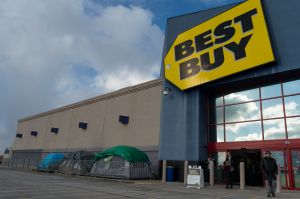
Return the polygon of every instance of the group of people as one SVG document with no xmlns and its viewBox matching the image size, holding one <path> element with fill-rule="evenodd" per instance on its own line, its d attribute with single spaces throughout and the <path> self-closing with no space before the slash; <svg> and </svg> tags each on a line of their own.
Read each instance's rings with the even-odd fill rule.
<svg viewBox="0 0 300 199">
<path fill-rule="evenodd" d="M 275 192 L 277 184 L 276 179 L 277 179 L 278 171 L 278 167 L 276 161 L 272 156 L 271 158 L 271 152 L 266 150 L 264 158 L 261 160 L 260 165 L 260 169 L 262 173 L 265 180 L 265 182 L 267 193 L 267 197 L 275 197 Z M 230 152 L 227 152 L 226 155 L 225 162 L 224 160 L 223 165 L 224 183 L 226 184 L 226 188 L 228 189 L 232 189 L 233 187 L 233 180 L 235 172 L 235 163 L 233 160 Z M 213 161 L 213 157 L 210 155 L 208 159 L 208 162 Z"/>
</svg>

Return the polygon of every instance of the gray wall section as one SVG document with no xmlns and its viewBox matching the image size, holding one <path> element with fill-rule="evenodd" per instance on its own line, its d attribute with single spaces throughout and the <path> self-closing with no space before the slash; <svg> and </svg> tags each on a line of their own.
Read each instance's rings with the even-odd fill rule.
<svg viewBox="0 0 300 199">
<path fill-rule="evenodd" d="M 179 160 L 200 161 L 204 161 L 207 157 L 207 149 L 206 124 L 207 120 L 206 117 L 207 113 L 206 106 L 206 96 L 204 92 L 197 88 L 190 89 L 185 92 L 183 92 L 170 84 L 166 85 L 172 89 L 169 95 L 163 96 L 163 105 L 161 119 L 160 150 L 160 160 Z"/>
<path fill-rule="evenodd" d="M 15 150 L 13 151 L 11 159 L 31 159 L 40 160 L 42 157 L 43 151 L 38 149 L 36 150 Z"/>
<path fill-rule="evenodd" d="M 160 152 L 160 159 L 177 160 L 181 160 L 182 156 L 192 160 L 198 159 L 199 136 L 198 129 L 198 122 L 199 117 L 198 115 L 199 105 L 198 101 L 199 97 L 199 93 L 197 92 L 189 91 L 188 93 L 184 93 L 173 87 L 169 95 L 164 96 L 164 108 L 162 112 L 162 118 L 164 118 L 161 123 Z"/>
<path fill-rule="evenodd" d="M 290 77 L 299 79 L 300 75 L 299 58 L 300 50 L 299 46 L 300 40 L 298 36 L 300 32 L 300 13 L 299 15 L 300 4 L 300 0 L 289 0 L 288 2 L 280 0 L 262 0 L 266 19 L 276 60 L 275 62 L 262 66 L 234 75 L 200 86 L 183 91 L 181 91 L 168 81 L 164 79 L 163 88 L 169 87 L 172 90 L 170 94 L 162 97 L 161 129 L 160 130 L 160 154 L 159 158 L 162 160 L 183 160 L 204 161 L 207 157 L 207 103 L 208 95 L 215 89 L 223 92 L 226 85 L 240 89 L 237 85 L 249 84 L 250 81 L 253 85 L 259 82 L 268 83 L 279 77 L 279 80 L 285 80 Z M 195 26 L 233 7 L 238 4 L 231 5 L 190 14 L 169 19 L 167 24 L 163 56 L 164 58 L 178 34 Z M 164 68 L 162 63 L 161 76 L 164 77 Z"/>
</svg>

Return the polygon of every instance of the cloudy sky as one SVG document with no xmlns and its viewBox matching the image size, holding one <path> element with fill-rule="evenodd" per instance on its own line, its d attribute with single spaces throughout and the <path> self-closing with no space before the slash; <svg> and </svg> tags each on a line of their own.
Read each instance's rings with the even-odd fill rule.
<svg viewBox="0 0 300 199">
<path fill-rule="evenodd" d="M 12 145 L 16 132 L 17 120 L 21 118 L 62 106 L 128 86 L 158 78 L 164 38 L 164 32 L 167 18 L 240 1 L 240 0 L 110 0 L 1 0 L 0 7 L 0 100 L 0 154 L 2 154 L 5 148 Z"/>
</svg>

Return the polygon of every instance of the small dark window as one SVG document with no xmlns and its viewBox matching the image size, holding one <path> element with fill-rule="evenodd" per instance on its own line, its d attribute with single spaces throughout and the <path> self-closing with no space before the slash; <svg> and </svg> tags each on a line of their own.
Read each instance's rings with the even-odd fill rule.
<svg viewBox="0 0 300 199">
<path fill-rule="evenodd" d="M 78 127 L 82 129 L 87 129 L 88 123 L 80 122 L 79 121 L 79 126 Z"/>
<path fill-rule="evenodd" d="M 8 148 L 6 148 L 4 152 L 4 154 L 9 154 L 9 152 L 10 152 Z"/>
<path fill-rule="evenodd" d="M 36 137 L 38 134 L 38 132 L 36 131 L 31 131 L 31 135 Z"/>
<path fill-rule="evenodd" d="M 22 138 L 22 134 L 21 133 L 17 133 L 16 136 L 16 137 L 21 138 Z"/>
<path fill-rule="evenodd" d="M 51 128 L 51 132 L 57 134 L 58 134 L 59 128 Z"/>
<path fill-rule="evenodd" d="M 119 122 L 125 125 L 127 125 L 129 122 L 129 116 L 124 116 L 120 115 L 119 118 Z"/>
</svg>

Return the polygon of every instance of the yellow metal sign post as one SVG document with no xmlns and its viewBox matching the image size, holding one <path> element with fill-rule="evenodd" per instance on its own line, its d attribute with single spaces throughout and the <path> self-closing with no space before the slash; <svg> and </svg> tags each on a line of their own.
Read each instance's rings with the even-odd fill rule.
<svg viewBox="0 0 300 199">
<path fill-rule="evenodd" d="M 164 60 L 165 74 L 165 78 L 183 90 L 212 81 L 236 73 L 267 63 L 274 61 L 274 57 L 270 41 L 262 7 L 260 0 L 248 0 L 217 16 L 178 35 L 167 54 Z"/>
</svg>

